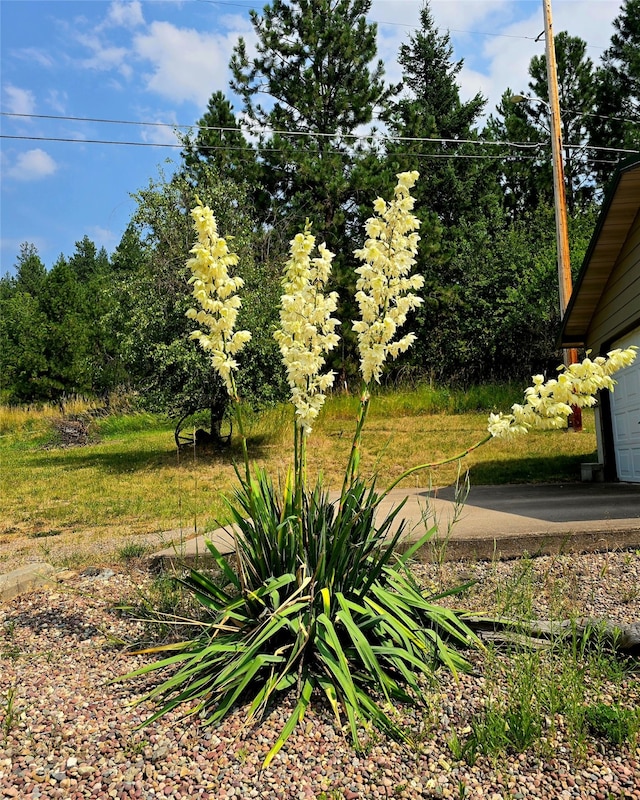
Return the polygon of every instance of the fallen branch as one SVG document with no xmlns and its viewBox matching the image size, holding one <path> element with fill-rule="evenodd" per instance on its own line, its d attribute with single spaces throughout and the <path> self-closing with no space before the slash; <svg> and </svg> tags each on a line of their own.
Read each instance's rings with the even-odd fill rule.
<svg viewBox="0 0 640 800">
<path fill-rule="evenodd" d="M 594 640 L 606 644 L 619 654 L 640 657 L 640 621 L 629 624 L 615 623 L 605 619 L 591 618 L 579 618 L 575 620 L 550 621 L 542 620 L 519 620 L 502 617 L 495 618 L 471 615 L 464 617 L 466 624 L 475 631 L 481 640 L 526 645 L 534 648 L 547 646 L 551 643 L 575 637 L 583 640 Z"/>
</svg>

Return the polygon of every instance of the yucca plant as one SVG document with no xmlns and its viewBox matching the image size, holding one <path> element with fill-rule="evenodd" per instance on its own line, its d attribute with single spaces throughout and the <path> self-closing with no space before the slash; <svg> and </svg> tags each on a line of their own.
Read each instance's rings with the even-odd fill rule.
<svg viewBox="0 0 640 800">
<path fill-rule="evenodd" d="M 236 550 L 233 561 L 224 557 L 210 541 L 207 545 L 220 570 L 220 579 L 202 570 L 192 570 L 179 582 L 201 605 L 204 613 L 193 623 L 198 633 L 187 641 L 162 645 L 139 652 L 172 654 L 123 677 L 128 678 L 173 666 L 176 671 L 143 699 L 161 702 L 146 724 L 181 706 L 207 723 L 218 723 L 239 703 L 247 704 L 247 722 L 258 721 L 273 700 L 293 691 L 295 708 L 265 759 L 267 766 L 304 715 L 315 693 L 326 698 L 340 725 L 345 716 L 353 743 L 357 746 L 360 725 L 367 722 L 403 741 L 405 732 L 394 718 L 392 701 L 421 702 L 423 685 L 441 665 L 455 674 L 469 665 L 459 650 L 480 644 L 461 616 L 437 603 L 446 595 L 429 596 L 416 584 L 408 565 L 412 556 L 436 531 L 431 528 L 401 556 L 396 551 L 404 532 L 401 504 L 380 520 L 377 515 L 381 501 L 405 476 L 431 465 L 413 466 L 382 492 L 359 475 L 361 440 L 370 400 L 370 383 L 380 379 L 385 360 L 409 348 L 415 336 L 395 337 L 410 311 L 422 301 L 413 293 L 423 285 L 421 276 L 411 274 L 419 239 L 410 190 L 419 175 L 400 173 L 392 202 L 375 201 L 375 216 L 366 222 L 366 245 L 354 254 L 361 260 L 355 294 L 361 318 L 352 324 L 358 338 L 363 386 L 359 413 L 340 495 L 332 501 L 321 480 L 310 490 L 306 477 L 306 443 L 334 376 L 323 371 L 326 353 L 337 345 L 336 293 L 324 294 L 333 256 L 323 244 L 312 259 L 315 242 L 308 225 L 292 242 L 283 285 L 280 329 L 277 333 L 295 408 L 292 470 L 278 488 L 263 470 L 250 468 L 234 374 L 238 366 L 234 358 L 251 335 L 245 331 L 233 332 L 240 301 L 236 294 L 243 282 L 227 273 L 237 260 L 218 233 L 211 210 L 199 204 L 192 212 L 198 236 L 189 264 L 193 272 L 194 296 L 202 308 L 187 313 L 209 330 L 193 332 L 223 379 L 234 406 L 243 449 L 244 469 L 237 471 L 240 486 L 228 503 Z M 517 406 L 509 417 L 491 417 L 489 434 L 475 448 L 493 436 L 525 430 L 539 410 L 542 421 L 559 418 L 550 392 L 536 382 L 530 413 Z"/>
<path fill-rule="evenodd" d="M 147 722 L 186 702 L 191 713 L 202 713 L 205 724 L 218 722 L 239 702 L 248 703 L 247 722 L 258 719 L 274 699 L 293 690 L 297 695 L 297 705 L 263 763 L 267 766 L 304 714 L 315 690 L 327 699 L 341 727 L 345 715 L 353 743 L 358 746 L 358 728 L 367 721 L 401 741 L 406 736 L 389 711 L 390 701 L 422 702 L 421 678 L 429 680 L 438 666 L 445 664 L 453 673 L 467 668 L 467 662 L 451 645 L 467 647 L 476 641 L 475 636 L 453 612 L 437 604 L 438 597 L 425 597 L 406 566 L 422 539 L 399 557 L 395 550 L 404 528 L 402 521 L 392 533 L 401 505 L 376 525 L 374 518 L 379 499 L 374 487 L 356 479 L 340 501 L 331 501 L 319 482 L 313 492 L 303 491 L 303 515 L 298 515 L 292 481 L 284 491 L 277 490 L 265 473 L 258 470 L 249 485 L 242 480 L 231 507 L 236 525 L 237 559 L 233 565 L 209 541 L 207 545 L 221 570 L 222 580 L 194 569 L 180 583 L 197 598 L 206 613 L 193 640 L 157 649 L 178 649 L 176 654 L 136 671 L 135 676 L 175 664 L 177 671 L 148 695 L 149 699 L 163 698 L 164 704 Z"/>
</svg>

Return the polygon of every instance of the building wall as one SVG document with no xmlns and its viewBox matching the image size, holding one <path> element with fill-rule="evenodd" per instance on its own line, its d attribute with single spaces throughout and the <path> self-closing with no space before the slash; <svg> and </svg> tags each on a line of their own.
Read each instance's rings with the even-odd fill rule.
<svg viewBox="0 0 640 800">
<path fill-rule="evenodd" d="M 640 324 L 640 209 L 639 209 L 599 303 L 591 323 L 587 339 L 586 346 L 596 355 L 602 354 L 611 348 L 612 342 Z"/>
</svg>

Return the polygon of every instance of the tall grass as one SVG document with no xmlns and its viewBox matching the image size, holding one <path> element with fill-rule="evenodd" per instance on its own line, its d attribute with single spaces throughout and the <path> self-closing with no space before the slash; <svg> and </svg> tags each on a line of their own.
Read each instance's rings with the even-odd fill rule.
<svg viewBox="0 0 640 800">
<path fill-rule="evenodd" d="M 101 403 L 74 396 L 66 400 L 64 404 L 56 403 L 44 403 L 21 406 L 9 405 L 0 405 L 0 435 L 14 434 L 24 431 L 43 430 L 53 420 L 61 418 L 64 414 L 74 416 L 88 413 L 100 407 Z"/>
<path fill-rule="evenodd" d="M 522 386 L 514 383 L 486 384 L 471 387 L 466 390 L 435 386 L 430 383 L 419 383 L 414 387 L 389 388 L 380 387 L 375 395 L 373 404 L 376 414 L 390 416 L 415 416 L 439 414 L 459 414 L 477 412 L 489 412 L 509 409 L 513 403 L 522 400 Z M 334 394 L 325 408 L 325 415 L 334 418 L 352 417 L 357 411 L 359 400 L 358 394 Z"/>
</svg>

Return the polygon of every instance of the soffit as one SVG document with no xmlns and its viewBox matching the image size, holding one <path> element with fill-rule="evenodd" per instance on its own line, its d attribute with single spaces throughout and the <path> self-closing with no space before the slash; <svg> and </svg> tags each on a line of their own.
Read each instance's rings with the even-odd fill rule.
<svg viewBox="0 0 640 800">
<path fill-rule="evenodd" d="M 640 162 L 636 159 L 630 167 L 620 172 L 607 204 L 606 200 L 570 300 L 563 322 L 561 334 L 561 344 L 566 346 L 584 344 L 592 320 L 603 292 L 640 207 Z"/>
</svg>

